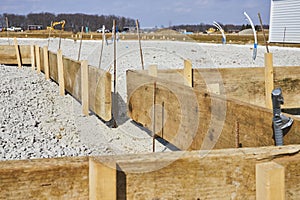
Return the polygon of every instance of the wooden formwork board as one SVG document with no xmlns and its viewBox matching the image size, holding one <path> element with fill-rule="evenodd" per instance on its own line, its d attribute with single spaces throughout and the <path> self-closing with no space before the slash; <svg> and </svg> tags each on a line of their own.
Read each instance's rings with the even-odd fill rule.
<svg viewBox="0 0 300 200">
<path fill-rule="evenodd" d="M 50 78 L 56 82 L 57 84 L 58 82 L 58 71 L 57 58 L 57 54 L 54 53 L 49 51 L 49 70 Z M 41 63 L 43 63 L 42 61 Z"/>
<path fill-rule="evenodd" d="M 143 155 L 135 155 L 100 157 L 90 158 L 90 164 L 92 163 L 94 168 L 93 171 L 110 171 L 110 178 L 101 179 L 101 176 L 90 176 L 90 182 L 95 183 L 89 187 L 94 191 L 94 196 L 104 194 L 111 199 L 217 199 L 256 199 L 256 180 L 265 177 L 256 177 L 256 165 L 267 162 L 272 161 L 285 168 L 285 183 L 286 187 L 282 189 L 287 199 L 298 199 L 300 196 L 300 182 L 298 177 L 300 176 L 300 146 L 286 146 L 284 147 L 270 147 L 220 150 L 205 151 L 183 152 L 160 153 Z M 108 188 L 117 188 L 112 190 L 108 190 Z M 114 168 L 115 172 L 111 173 Z"/>
<path fill-rule="evenodd" d="M 89 193 L 89 179 L 88 175 L 89 171 L 88 158 L 82 157 L 84 158 L 67 158 L 45 159 L 14 161 L 5 161 L 0 162 L 0 199 L 12 200 L 19 199 L 88 199 Z"/>
<path fill-rule="evenodd" d="M 103 119 L 103 120 L 108 121 L 111 119 L 112 115 L 111 116 L 112 106 L 112 97 L 111 90 L 112 92 L 111 84 L 111 80 L 112 78 L 110 73 L 95 67 L 89 66 L 89 71 L 88 75 L 89 79 L 89 105 L 90 109 Z"/>
<path fill-rule="evenodd" d="M 261 106 L 265 106 L 265 69 L 262 67 L 253 67 L 251 68 L 231 68 L 193 69 L 193 81 L 194 87 L 200 91 L 208 91 L 210 86 L 217 84 L 220 90 L 219 92 L 224 94 L 228 97 L 230 97 L 249 103 Z M 274 88 L 281 87 L 282 89 L 285 100 L 284 108 L 300 108 L 300 98 L 298 94 L 300 93 L 300 66 L 289 66 L 287 67 L 274 67 Z M 158 70 L 158 77 L 170 81 L 184 84 L 184 72 L 183 68 L 178 70 Z"/>
<path fill-rule="evenodd" d="M 177 151 L 173 152 L 128 155 L 70 158 L 60 158 L 14 161 L 0 161 L 0 199 L 99 199 L 103 200 L 130 199 L 235 199 L 256 199 L 257 189 L 279 188 L 287 199 L 299 199 L 300 195 L 300 145 L 291 146 L 251 148 L 195 151 L 189 152 Z M 268 176 L 259 177 L 261 165 L 271 162 L 283 168 L 284 176 L 270 185 L 256 185 L 268 181 Z M 284 181 L 285 188 L 281 188 Z"/>
<path fill-rule="evenodd" d="M 192 149 L 192 150 L 217 148 L 217 149 L 237 147 L 237 139 L 242 147 L 254 147 L 274 145 L 272 123 L 273 114 L 272 110 L 242 102 L 231 98 L 226 98 L 223 96 L 212 94 L 179 84 L 134 71 L 127 71 L 127 87 L 129 116 L 135 121 L 152 130 L 154 81 L 156 84 L 156 113 L 155 120 L 157 129 L 156 134 L 183 150 Z M 285 138 L 285 144 L 296 144 L 300 143 L 300 120 L 295 117 L 293 126 Z M 237 123 L 239 127 L 237 131 Z"/>
<path fill-rule="evenodd" d="M 17 58 L 17 54 L 16 49 L 14 45 L 0 45 L 0 63 L 2 64 L 6 64 L 17 65 L 18 63 Z M 20 53 L 21 63 L 21 64 L 26 65 L 32 64 L 31 63 L 31 53 L 30 46 L 26 45 L 18 45 Z"/>
<path fill-rule="evenodd" d="M 105 121 L 109 121 L 111 118 L 111 108 L 112 104 L 111 91 L 111 75 L 110 73 L 92 66 L 88 66 L 89 104 L 89 109 Z M 81 62 L 77 61 L 64 57 L 63 56 L 64 78 L 65 88 L 67 92 L 71 94 L 75 98 L 81 102 L 82 97 L 81 96 Z M 49 52 L 49 59 L 50 77 L 56 82 L 58 82 L 57 57 L 56 53 Z M 44 73 L 44 61 L 42 57 L 41 62 L 41 68 Z"/>
</svg>

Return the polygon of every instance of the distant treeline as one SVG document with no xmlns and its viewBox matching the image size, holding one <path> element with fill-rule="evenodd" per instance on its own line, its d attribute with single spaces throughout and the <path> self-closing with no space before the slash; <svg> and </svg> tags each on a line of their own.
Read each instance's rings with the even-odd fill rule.
<svg viewBox="0 0 300 200">
<path fill-rule="evenodd" d="M 135 26 L 135 20 L 130 18 L 123 17 L 112 15 L 104 16 L 106 15 L 90 15 L 78 13 L 76 14 L 57 14 L 57 15 L 50 13 L 44 12 L 46 13 L 32 13 L 25 15 L 7 14 L 9 13 L 0 14 L 0 27 L 6 27 L 6 16 L 8 19 L 8 27 L 12 26 L 19 27 L 23 28 L 23 30 L 27 30 L 28 25 L 41 25 L 45 29 L 50 26 L 52 22 L 64 20 L 66 21 L 65 28 L 66 31 L 71 31 L 76 32 L 80 31 L 82 26 L 87 27 L 91 31 L 95 31 L 105 25 L 107 29 L 112 29 L 113 20 L 116 20 L 119 29 L 121 30 L 125 27 Z"/>
<path fill-rule="evenodd" d="M 214 28 L 215 27 L 211 24 L 207 24 L 201 23 L 202 24 L 194 25 L 180 25 L 172 26 L 171 28 L 174 30 L 181 30 L 179 29 L 185 30 L 189 32 L 204 32 L 210 28 Z M 238 32 L 242 30 L 251 28 L 251 25 L 249 24 L 237 25 L 229 24 L 225 24 L 227 25 L 220 24 L 224 30 L 226 32 L 230 33 L 234 32 Z M 255 28 L 258 31 L 262 30 L 260 25 L 256 25 Z M 264 25 L 264 29 L 269 29 L 269 25 Z"/>
</svg>

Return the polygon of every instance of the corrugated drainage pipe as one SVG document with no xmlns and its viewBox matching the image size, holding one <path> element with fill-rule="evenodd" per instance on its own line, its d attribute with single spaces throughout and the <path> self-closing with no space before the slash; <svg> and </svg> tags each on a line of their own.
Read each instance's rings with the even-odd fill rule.
<svg viewBox="0 0 300 200">
<path fill-rule="evenodd" d="M 282 95 L 282 91 L 281 88 L 277 88 L 272 91 L 272 95 L 273 113 L 273 122 L 274 134 L 275 142 L 276 146 L 280 146 L 284 145 L 283 139 L 284 133 L 283 135 L 284 130 L 288 129 L 293 123 L 293 119 L 292 119 L 281 114 L 281 105 L 284 104 L 284 99 Z"/>
</svg>

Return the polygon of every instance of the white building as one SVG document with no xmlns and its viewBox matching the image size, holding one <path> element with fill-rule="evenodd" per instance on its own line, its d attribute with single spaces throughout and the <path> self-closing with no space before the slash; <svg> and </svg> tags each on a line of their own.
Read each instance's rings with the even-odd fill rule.
<svg viewBox="0 0 300 200">
<path fill-rule="evenodd" d="M 271 0 L 270 24 L 269 42 L 284 43 L 300 43 L 300 0 Z"/>
</svg>

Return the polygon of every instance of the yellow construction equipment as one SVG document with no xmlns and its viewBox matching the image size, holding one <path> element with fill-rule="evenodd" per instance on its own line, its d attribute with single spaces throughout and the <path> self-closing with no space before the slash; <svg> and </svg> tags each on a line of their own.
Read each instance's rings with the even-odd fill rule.
<svg viewBox="0 0 300 200">
<path fill-rule="evenodd" d="M 206 31 L 207 34 L 211 34 L 217 31 L 216 30 L 215 28 L 210 28 L 207 30 Z"/>
<path fill-rule="evenodd" d="M 51 26 L 47 26 L 47 30 L 54 30 L 54 27 L 57 25 L 61 25 L 63 31 L 64 31 L 64 27 L 66 22 L 64 21 L 66 20 L 62 20 L 58 22 L 51 22 Z"/>
</svg>

